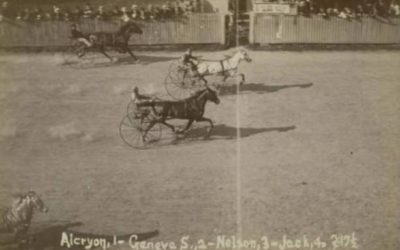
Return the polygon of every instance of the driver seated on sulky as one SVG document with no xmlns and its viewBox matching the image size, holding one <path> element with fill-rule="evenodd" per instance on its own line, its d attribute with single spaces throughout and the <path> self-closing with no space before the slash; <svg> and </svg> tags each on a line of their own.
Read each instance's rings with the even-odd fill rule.
<svg viewBox="0 0 400 250">
<path fill-rule="evenodd" d="M 92 47 L 94 43 L 95 37 L 94 35 L 89 35 L 88 39 L 81 31 L 79 31 L 76 24 L 72 24 L 71 27 L 71 34 L 70 38 L 72 39 L 76 39 L 77 41 L 81 42 L 87 46 L 85 47 L 89 47 L 88 48 Z"/>
<path fill-rule="evenodd" d="M 197 62 L 198 58 L 192 55 L 192 51 L 189 47 L 189 49 L 187 49 L 183 56 L 181 58 L 182 64 L 186 66 L 192 71 L 194 76 L 196 76 L 198 75 L 197 66 Z"/>
<path fill-rule="evenodd" d="M 136 86 L 132 88 L 131 100 L 135 103 L 139 103 L 145 101 L 154 101 L 155 99 L 155 98 L 151 96 L 145 95 L 139 93 L 139 90 L 137 86 Z"/>
</svg>

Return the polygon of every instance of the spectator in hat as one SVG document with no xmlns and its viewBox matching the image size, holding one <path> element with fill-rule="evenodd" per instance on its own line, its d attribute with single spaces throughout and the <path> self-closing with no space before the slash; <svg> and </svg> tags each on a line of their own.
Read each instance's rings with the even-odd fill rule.
<svg viewBox="0 0 400 250">
<path fill-rule="evenodd" d="M 359 19 L 363 17 L 364 13 L 364 12 L 363 8 L 361 4 L 358 4 L 355 10 L 355 14 L 354 12 L 355 18 Z"/>
<path fill-rule="evenodd" d="M 146 21 L 148 19 L 148 15 L 145 8 L 143 7 L 141 7 L 139 11 L 140 15 L 140 19 L 144 21 Z"/>
<path fill-rule="evenodd" d="M 390 5 L 389 14 L 392 16 L 399 17 L 400 15 L 400 3 L 398 2 L 393 1 Z"/>
<path fill-rule="evenodd" d="M 122 14 L 120 9 L 118 5 L 114 5 L 112 10 L 111 12 L 111 16 L 119 18 Z"/>
<path fill-rule="evenodd" d="M 138 9 L 138 6 L 135 4 L 134 3 L 131 7 L 131 11 L 130 11 L 131 13 L 130 14 L 131 18 L 137 20 L 135 19 L 139 19 L 140 15 L 140 13 Z"/>
<path fill-rule="evenodd" d="M 100 7 L 99 5 L 95 14 L 95 19 L 99 20 L 104 21 L 107 19 L 107 16 L 104 10 L 104 8 L 101 4 Z"/>
<path fill-rule="evenodd" d="M 130 17 L 127 11 L 127 9 L 124 5 L 122 8 L 121 6 L 121 13 L 120 20 L 122 21 L 123 25 L 130 22 Z"/>
<path fill-rule="evenodd" d="M 63 20 L 66 22 L 70 22 L 71 20 L 71 14 L 69 10 L 65 10 L 63 14 Z"/>
<path fill-rule="evenodd" d="M 43 11 L 41 9 L 36 7 L 32 13 L 32 19 L 35 21 L 41 21 L 43 18 Z"/>
<path fill-rule="evenodd" d="M 23 12 L 22 11 L 18 11 L 15 17 L 15 20 L 20 21 L 23 19 Z"/>
<path fill-rule="evenodd" d="M 5 18 L 10 18 L 14 17 L 14 13 L 10 7 L 9 8 L 9 4 L 8 1 L 3 1 L 1 7 L 0 11 L 1 15 Z"/>
<path fill-rule="evenodd" d="M 29 9 L 27 8 L 25 8 L 22 15 L 22 20 L 25 21 L 31 21 L 31 13 Z"/>
<path fill-rule="evenodd" d="M 62 15 L 61 10 L 58 6 L 54 5 L 53 8 L 53 16 L 52 14 L 53 20 L 59 21 L 60 20 L 62 20 Z"/>
<path fill-rule="evenodd" d="M 71 16 L 72 20 L 76 22 L 80 20 L 82 16 L 83 12 L 81 8 L 79 6 L 75 6 L 74 10 L 72 11 Z"/>
<path fill-rule="evenodd" d="M 83 13 L 83 18 L 88 19 L 92 18 L 93 16 L 93 11 L 91 5 L 88 3 L 87 3 L 84 8 Z"/>
</svg>

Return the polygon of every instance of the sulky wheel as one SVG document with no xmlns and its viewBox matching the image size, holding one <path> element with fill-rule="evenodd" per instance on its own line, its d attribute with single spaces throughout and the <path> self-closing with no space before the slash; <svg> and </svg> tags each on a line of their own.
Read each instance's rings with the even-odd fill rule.
<svg viewBox="0 0 400 250">
<path fill-rule="evenodd" d="M 156 144 L 156 142 L 160 140 L 162 133 L 162 129 L 160 124 L 156 123 L 153 127 L 149 129 L 145 136 L 145 131 L 149 126 L 151 120 L 147 117 L 139 118 L 135 119 L 127 114 L 122 120 L 120 124 L 119 130 L 121 139 L 128 145 L 133 148 L 140 149 L 145 149 L 151 146 Z"/>
<path fill-rule="evenodd" d="M 63 52 L 63 57 L 64 61 L 63 64 L 72 68 L 86 68 L 93 63 L 93 58 L 85 56 L 88 52 L 86 47 L 82 42 L 76 41 L 71 41 L 71 43 L 69 47 Z"/>
<path fill-rule="evenodd" d="M 85 50 L 85 45 L 79 41 L 71 40 L 71 41 L 68 47 L 64 50 L 63 55 L 64 59 L 66 62 L 75 61 L 79 60 L 79 58 L 83 57 L 86 51 Z"/>
<path fill-rule="evenodd" d="M 194 90 L 198 87 L 198 80 L 192 76 L 191 70 L 184 66 L 183 66 L 177 62 L 173 62 L 170 66 L 168 75 L 165 80 L 165 86 L 166 90 L 171 97 L 175 99 L 180 100 L 189 97 Z"/>
<path fill-rule="evenodd" d="M 134 119 L 137 115 L 138 111 L 136 103 L 132 100 L 128 103 L 127 108 L 127 116 L 128 116 Z"/>
</svg>

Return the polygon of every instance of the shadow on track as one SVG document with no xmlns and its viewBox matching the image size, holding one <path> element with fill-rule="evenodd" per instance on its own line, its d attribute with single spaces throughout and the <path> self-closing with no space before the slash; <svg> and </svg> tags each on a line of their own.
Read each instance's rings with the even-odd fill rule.
<svg viewBox="0 0 400 250">
<path fill-rule="evenodd" d="M 176 60 L 179 58 L 177 57 L 171 57 L 155 56 L 139 55 L 138 57 L 140 60 L 141 61 L 140 64 L 147 65 L 154 63 L 170 61 Z"/>
<path fill-rule="evenodd" d="M 232 127 L 223 124 L 219 125 L 216 125 L 212 131 L 210 137 L 206 140 L 225 140 L 236 139 L 238 132 L 236 127 Z M 287 127 L 282 127 L 260 128 L 240 128 L 239 130 L 240 134 L 240 138 L 248 137 L 256 134 L 270 132 L 288 132 L 297 128 L 294 126 L 285 126 Z M 186 135 L 181 140 L 185 141 L 186 140 L 190 141 L 204 139 L 204 135 L 206 134 L 206 128 L 195 128 L 186 133 Z"/>
<path fill-rule="evenodd" d="M 75 59 L 71 61 L 67 61 L 62 64 L 63 65 L 69 66 L 73 68 L 80 69 L 90 69 L 94 68 L 113 67 L 121 66 L 126 65 L 148 65 L 154 63 L 170 61 L 178 59 L 175 57 L 149 56 L 145 55 L 138 55 L 140 62 L 136 62 L 133 58 L 128 56 L 120 57 L 112 55 L 116 60 L 113 62 L 111 62 L 104 57 L 99 55 L 84 57 L 81 59 Z"/>
<path fill-rule="evenodd" d="M 137 56 L 140 61 L 140 62 L 136 63 L 134 59 L 133 61 L 132 57 L 116 57 L 117 59 L 118 60 L 110 65 L 110 66 L 127 65 L 131 64 L 148 65 L 154 63 L 170 61 L 179 59 L 176 57 L 171 57 L 155 56 L 141 55 L 137 55 Z"/>
<path fill-rule="evenodd" d="M 254 92 L 259 94 L 276 92 L 284 89 L 291 88 L 308 88 L 314 85 L 313 84 L 313 83 L 300 84 L 286 85 L 266 85 L 262 83 L 246 83 L 244 84 L 239 86 L 239 91 L 242 92 Z M 223 86 L 221 87 L 219 95 L 221 96 L 228 95 L 235 95 L 237 90 L 237 86 L 235 85 L 231 85 L 227 86 Z"/>
</svg>

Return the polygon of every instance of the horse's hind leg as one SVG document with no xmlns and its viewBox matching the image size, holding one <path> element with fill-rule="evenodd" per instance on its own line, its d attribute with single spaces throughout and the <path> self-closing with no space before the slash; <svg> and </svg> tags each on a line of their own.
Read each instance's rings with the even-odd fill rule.
<svg viewBox="0 0 400 250">
<path fill-rule="evenodd" d="M 147 127 L 148 128 L 145 128 L 143 135 L 142 133 L 142 138 L 145 143 L 146 141 L 146 137 L 151 128 L 155 126 L 154 125 L 158 122 L 154 120 L 152 120 Z"/>
</svg>

